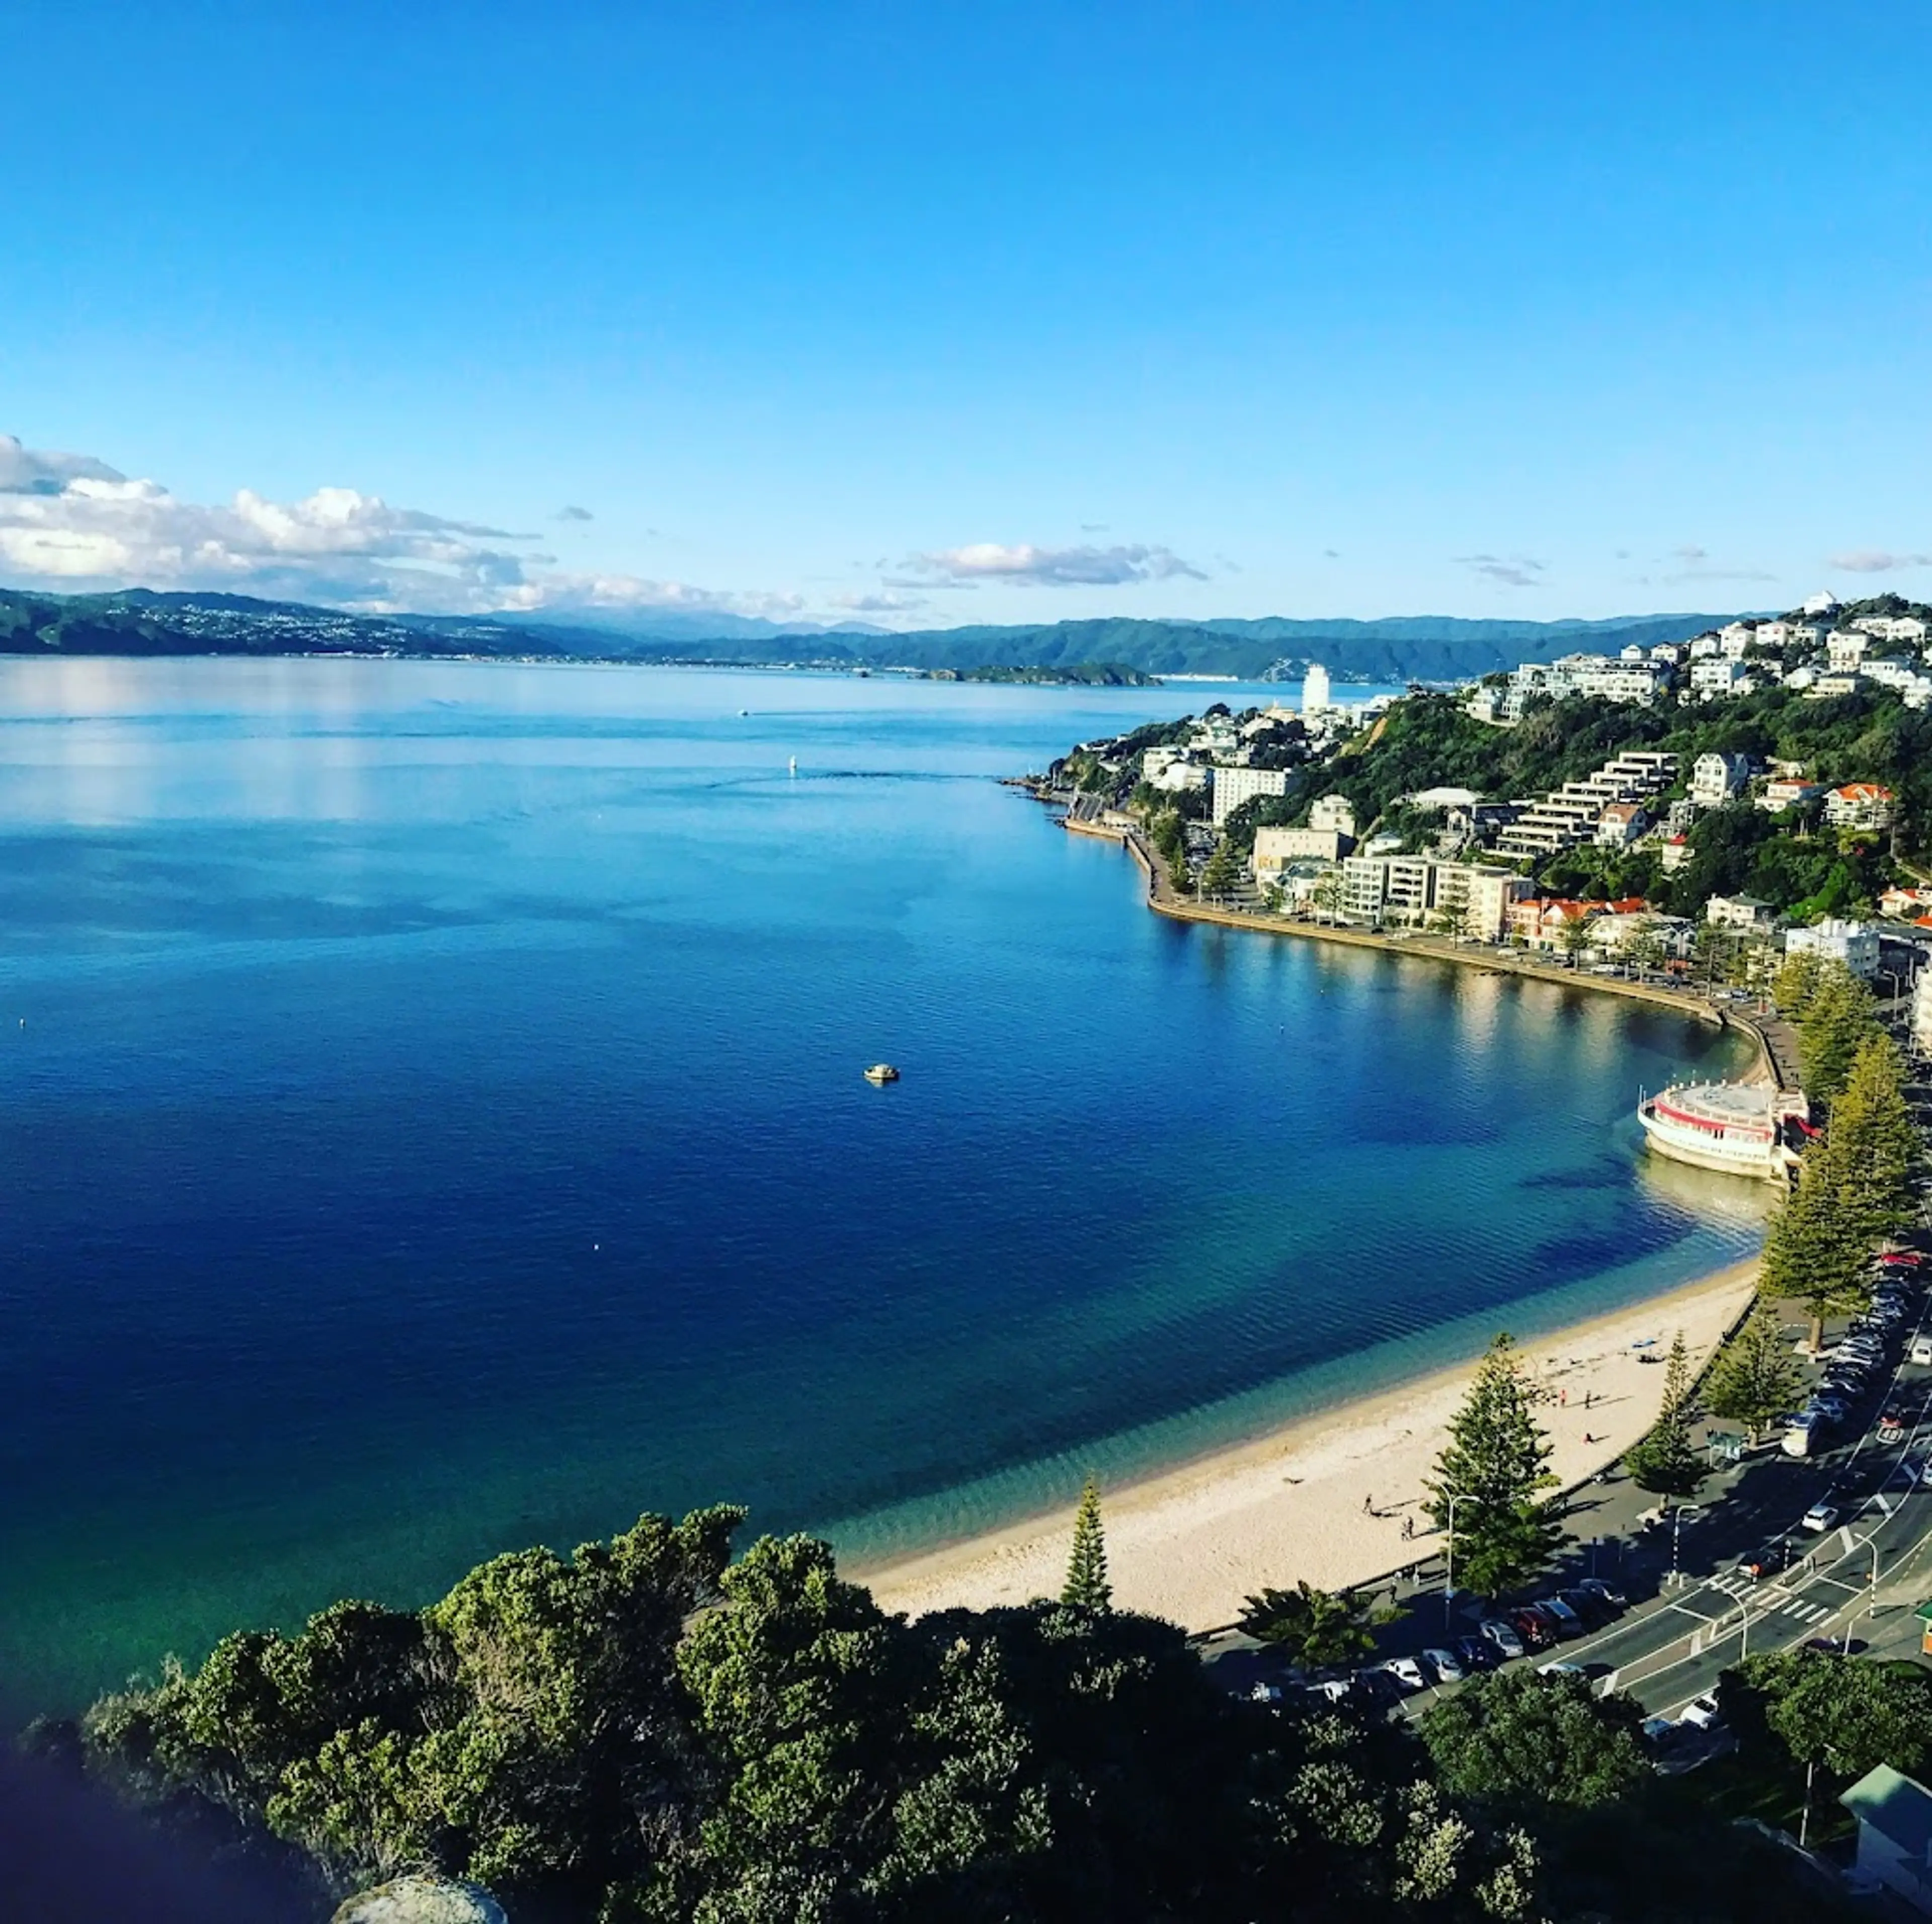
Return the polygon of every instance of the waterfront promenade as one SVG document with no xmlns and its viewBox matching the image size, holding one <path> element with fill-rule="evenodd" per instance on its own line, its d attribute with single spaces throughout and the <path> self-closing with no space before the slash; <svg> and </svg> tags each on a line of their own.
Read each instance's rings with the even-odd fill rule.
<svg viewBox="0 0 1932 1924">
<path fill-rule="evenodd" d="M 1789 1025 L 1775 1014 L 1748 1013 L 1723 1006 L 1691 990 L 1594 974 L 1531 951 L 1501 952 L 1495 946 L 1414 931 L 1383 932 L 1191 900 L 1178 895 L 1138 831 L 1077 821 L 1070 816 L 1061 820 L 1068 831 L 1124 845 L 1143 872 L 1148 907 L 1170 919 L 1318 940 L 1397 955 L 1424 957 L 1498 974 L 1515 974 L 1666 1007 L 1713 1026 L 1736 1029 L 1751 1037 L 1760 1053 L 1759 1075 L 1780 1089 L 1798 1086 L 1796 1038 Z"/>
</svg>

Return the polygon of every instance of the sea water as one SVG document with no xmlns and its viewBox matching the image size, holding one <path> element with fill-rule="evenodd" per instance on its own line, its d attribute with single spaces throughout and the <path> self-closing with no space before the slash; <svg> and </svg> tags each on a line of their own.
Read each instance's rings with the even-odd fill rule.
<svg viewBox="0 0 1932 1924">
<path fill-rule="evenodd" d="M 414 1604 L 499 1550 L 609 1535 L 645 1511 L 742 1501 L 755 1529 L 826 1528 L 853 1554 L 913 1547 L 1067 1500 L 1090 1467 L 1112 1479 L 1157 1467 L 1478 1345 L 1498 1324 L 1534 1330 L 1631 1300 L 1748 1252 L 1758 1235 L 1756 1191 L 1724 1178 L 1660 1184 L 1645 1167 L 1630 1114 L 1640 1086 L 1736 1065 L 1737 1042 L 1670 1013 L 1540 981 L 1154 918 L 1121 851 L 1072 835 L 995 776 L 1037 767 L 1075 742 L 1252 690 L 1060 691 L 778 673 L 328 661 L 0 663 L 0 1647 L 26 1704 L 64 1703 L 242 1623 L 287 1624 L 344 1594 Z M 904 1075 L 881 1089 L 860 1072 L 885 1058 Z"/>
</svg>

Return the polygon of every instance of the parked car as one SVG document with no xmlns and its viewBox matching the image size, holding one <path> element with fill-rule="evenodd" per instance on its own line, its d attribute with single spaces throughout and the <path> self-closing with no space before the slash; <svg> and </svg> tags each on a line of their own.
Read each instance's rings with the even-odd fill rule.
<svg viewBox="0 0 1932 1924">
<path fill-rule="evenodd" d="M 1915 1337 L 1910 1346 L 1910 1360 L 1915 1365 L 1932 1365 L 1932 1335 L 1922 1334 Z"/>
<path fill-rule="evenodd" d="M 1781 1446 L 1784 1452 L 1795 1457 L 1810 1457 L 1822 1442 L 1826 1426 L 1822 1420 L 1801 1417 L 1792 1421 L 1784 1431 Z"/>
<path fill-rule="evenodd" d="M 1558 1639 L 1554 1620 L 1534 1605 L 1525 1605 L 1510 1612 L 1508 1619 L 1528 1650 L 1550 1647 Z"/>
<path fill-rule="evenodd" d="M 1843 1398 L 1826 1392 L 1814 1395 L 1808 1404 L 1804 1413 L 1817 1415 L 1829 1422 L 1841 1422 L 1848 1413 L 1849 1405 Z"/>
<path fill-rule="evenodd" d="M 1881 1443 L 1892 1443 L 1902 1440 L 1910 1425 L 1910 1420 L 1907 1413 L 1894 1406 L 1882 1410 L 1878 1419 L 1876 1432 L 1878 1439 Z"/>
<path fill-rule="evenodd" d="M 1679 1724 L 1700 1730 L 1708 1731 L 1720 1725 L 1723 1722 L 1715 1692 L 1707 1692 L 1694 1699 L 1680 1712 L 1677 1720 Z"/>
<path fill-rule="evenodd" d="M 1418 1692 L 1427 1687 L 1429 1680 L 1414 1658 L 1399 1655 L 1387 1660 L 1378 1667 L 1408 1692 Z"/>
<path fill-rule="evenodd" d="M 1613 1614 L 1628 1607 L 1628 1598 L 1605 1581 L 1593 1577 L 1582 1580 L 1576 1587 L 1578 1590 L 1599 1599 Z"/>
<path fill-rule="evenodd" d="M 1451 1684 L 1465 1681 L 1467 1673 L 1459 1657 L 1448 1649 L 1432 1647 L 1422 1652 L 1423 1660 L 1433 1674 L 1438 1684 Z"/>
<path fill-rule="evenodd" d="M 1552 1621 L 1556 1635 L 1562 1639 L 1581 1636 L 1587 1627 L 1581 1615 L 1565 1601 L 1560 1593 L 1539 1599 L 1532 1607 Z"/>
<path fill-rule="evenodd" d="M 1612 1620 L 1616 1612 L 1607 1601 L 1592 1590 L 1579 1586 L 1567 1589 L 1558 1593 L 1558 1599 L 1572 1611 L 1587 1629 L 1599 1628 Z"/>
<path fill-rule="evenodd" d="M 1812 1506 L 1802 1519 L 1802 1527 L 1808 1530 L 1822 1533 L 1835 1527 L 1840 1521 L 1842 1513 L 1840 1507 L 1833 1501 L 1822 1500 Z"/>
<path fill-rule="evenodd" d="M 1480 1633 L 1504 1659 L 1516 1659 L 1527 1655 L 1527 1647 L 1515 1624 L 1498 1617 L 1484 1620 L 1480 1626 Z"/>
<path fill-rule="evenodd" d="M 1306 1684 L 1304 1689 L 1311 1698 L 1318 1698 L 1330 1704 L 1338 1704 L 1346 1700 L 1350 1692 L 1352 1686 L 1350 1681 L 1344 1679 L 1329 1679 Z"/>
<path fill-rule="evenodd" d="M 1384 1710 L 1401 1701 L 1407 1693 L 1394 1677 L 1379 1665 L 1357 1672 L 1353 1680 L 1353 1692 L 1363 1704 L 1372 1709 Z"/>
<path fill-rule="evenodd" d="M 1454 1648 L 1454 1653 L 1463 1666 L 1466 1673 L 1486 1672 L 1496 1668 L 1503 1656 L 1498 1646 L 1489 1639 L 1480 1635 L 1456 1638 Z"/>
<path fill-rule="evenodd" d="M 1538 1674 L 1555 1677 L 1570 1676 L 1587 1679 L 1588 1674 L 1583 1666 L 1566 1660 L 1554 1659 L 1538 1665 Z"/>
</svg>

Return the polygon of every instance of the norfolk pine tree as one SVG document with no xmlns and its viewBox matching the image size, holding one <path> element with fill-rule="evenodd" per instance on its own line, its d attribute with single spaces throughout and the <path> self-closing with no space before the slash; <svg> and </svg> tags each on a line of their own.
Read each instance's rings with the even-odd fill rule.
<svg viewBox="0 0 1932 1924">
<path fill-rule="evenodd" d="M 1826 1149 L 1840 1201 L 1862 1234 L 1875 1242 L 1912 1220 L 1913 1199 L 1912 1179 L 1922 1151 L 1906 1097 L 1904 1068 L 1896 1046 L 1888 1035 L 1880 1031 L 1867 1036 L 1857 1049 L 1843 1089 L 1832 1106 Z"/>
<path fill-rule="evenodd" d="M 1768 1229 L 1759 1283 L 1760 1294 L 1769 1299 L 1788 1299 L 1803 1303 L 1810 1318 L 1810 1347 L 1817 1349 L 1826 1316 L 1862 1307 L 1869 1296 L 1863 1272 L 1870 1246 L 1841 1197 L 1839 1175 L 1826 1143 L 1814 1143 L 1800 1158 L 1798 1183 L 1774 1212 Z"/>
<path fill-rule="evenodd" d="M 1801 1080 L 1804 1090 L 1815 1101 L 1832 1102 L 1845 1086 L 1855 1056 L 1864 1041 L 1877 1027 L 1870 990 L 1842 964 L 1829 963 L 1820 966 L 1816 987 L 1799 1022 Z"/>
<path fill-rule="evenodd" d="M 1106 1556 L 1096 1482 L 1090 1475 L 1086 1479 L 1074 1524 L 1069 1566 L 1060 1599 L 1063 1605 L 1104 1613 L 1111 1608 L 1111 1587 L 1108 1581 Z"/>
<path fill-rule="evenodd" d="M 1552 1503 L 1541 1494 L 1557 1486 L 1549 1467 L 1552 1446 L 1532 1412 L 1534 1392 L 1524 1377 L 1512 1338 L 1500 1333 L 1481 1362 L 1464 1404 L 1450 1425 L 1450 1440 L 1438 1459 L 1425 1509 L 1439 1528 L 1451 1531 L 1454 1573 L 1460 1587 L 1492 1598 L 1529 1580 L 1546 1565 L 1563 1533 Z"/>
<path fill-rule="evenodd" d="M 1655 1424 L 1624 1456 L 1624 1465 L 1639 1485 L 1653 1493 L 1683 1496 L 1693 1491 L 1705 1472 L 1690 1434 L 1693 1408 L 1691 1372 L 1682 1331 L 1675 1338 L 1667 1360 L 1660 1413 Z"/>
<path fill-rule="evenodd" d="M 1704 1401 L 1713 1415 L 1744 1425 L 1754 1443 L 1770 1425 L 1796 1408 L 1804 1398 L 1804 1378 L 1776 1314 L 1768 1304 L 1760 1302 L 1743 1326 L 1721 1351 L 1712 1372 Z"/>
</svg>

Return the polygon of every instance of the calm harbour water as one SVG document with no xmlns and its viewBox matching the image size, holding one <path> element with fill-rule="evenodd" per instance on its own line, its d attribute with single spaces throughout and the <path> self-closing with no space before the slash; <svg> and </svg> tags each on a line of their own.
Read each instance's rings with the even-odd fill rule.
<svg viewBox="0 0 1932 1924">
<path fill-rule="evenodd" d="M 341 1593 L 418 1602 L 496 1550 L 609 1534 L 644 1509 L 744 1500 L 756 1528 L 827 1527 L 849 1553 L 878 1554 L 1066 1500 L 1089 1465 L 1118 1479 L 1478 1345 L 1497 1324 L 1544 1329 L 1736 1259 L 1758 1234 L 1754 1191 L 1646 1170 L 1629 1114 L 1640 1085 L 1734 1065 L 1736 1043 L 1674 1017 L 1573 990 L 1316 945 L 1169 925 L 1142 910 L 1131 867 L 988 778 L 1039 766 L 1075 740 L 1203 705 L 1228 691 L 1045 691 L 786 675 L 374 662 L 0 662 L 0 1649 L 24 1698 L 62 1702 L 241 1622 L 292 1622 Z M 884 1056 L 906 1078 L 877 1091 L 858 1070 Z"/>
</svg>

